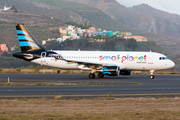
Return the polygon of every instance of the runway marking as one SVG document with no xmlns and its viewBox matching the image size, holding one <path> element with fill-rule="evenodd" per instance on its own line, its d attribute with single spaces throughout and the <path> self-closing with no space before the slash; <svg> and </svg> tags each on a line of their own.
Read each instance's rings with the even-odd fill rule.
<svg viewBox="0 0 180 120">
<path fill-rule="evenodd" d="M 56 96 L 65 97 L 71 97 L 72 96 L 79 97 L 77 96 L 82 97 L 91 97 L 95 96 L 99 97 L 103 97 L 106 95 L 24 95 L 22 96 L 0 96 L 0 98 L 8 98 L 9 97 L 14 98 L 19 97 L 17 98 L 24 97 L 36 97 L 34 98 L 41 97 L 58 97 Z M 148 95 L 152 96 L 156 95 L 154 96 L 161 95 L 180 95 L 180 93 L 158 93 L 154 94 L 114 94 L 110 95 L 113 97 L 114 95 L 115 97 L 120 96 L 138 96 L 136 97 L 141 96 L 148 96 Z"/>
</svg>

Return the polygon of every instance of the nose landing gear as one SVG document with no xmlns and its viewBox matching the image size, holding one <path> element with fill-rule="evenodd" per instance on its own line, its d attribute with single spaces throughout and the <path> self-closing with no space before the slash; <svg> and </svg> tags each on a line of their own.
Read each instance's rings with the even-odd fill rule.
<svg viewBox="0 0 180 120">
<path fill-rule="evenodd" d="M 154 72 L 154 70 L 150 70 L 150 75 L 151 73 L 150 79 L 154 79 L 155 78 L 153 74 Z"/>
</svg>

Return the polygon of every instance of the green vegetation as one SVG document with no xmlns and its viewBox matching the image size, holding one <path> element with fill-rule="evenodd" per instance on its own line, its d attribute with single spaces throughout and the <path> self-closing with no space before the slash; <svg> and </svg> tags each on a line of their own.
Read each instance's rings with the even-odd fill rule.
<svg viewBox="0 0 180 120">
<path fill-rule="evenodd" d="M 150 49 L 150 47 L 153 52 L 160 52 L 164 50 L 164 49 L 161 48 L 153 42 L 146 42 L 140 43 L 135 41 L 137 40 L 133 39 L 130 39 L 126 40 L 122 38 L 118 38 L 113 36 L 112 37 L 104 36 L 103 37 L 99 36 L 87 36 L 78 40 L 67 40 L 63 42 L 59 43 L 60 42 L 53 41 L 47 42 L 46 46 L 44 46 L 48 49 L 54 48 L 52 49 L 57 50 L 60 48 L 63 50 L 79 50 L 77 49 L 84 50 L 90 50 L 90 51 L 94 50 L 111 51 L 149 51 Z M 105 42 L 89 42 L 93 39 L 105 39 Z"/>
<path fill-rule="evenodd" d="M 63 22 L 68 25 L 72 25 L 76 27 L 78 27 L 82 29 L 90 29 L 88 28 L 92 26 L 85 26 L 81 24 L 77 24 L 77 23 L 70 21 L 66 21 L 68 22 Z"/>
<path fill-rule="evenodd" d="M 135 85 L 141 85 L 143 83 L 135 82 L 137 83 L 132 83 Z"/>
<path fill-rule="evenodd" d="M 58 69 L 57 72 L 57 74 L 60 74 L 60 69 Z"/>
</svg>

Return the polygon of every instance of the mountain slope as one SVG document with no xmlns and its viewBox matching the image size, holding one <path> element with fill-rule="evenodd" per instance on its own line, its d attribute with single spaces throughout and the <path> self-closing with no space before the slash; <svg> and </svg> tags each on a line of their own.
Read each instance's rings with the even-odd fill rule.
<svg viewBox="0 0 180 120">
<path fill-rule="evenodd" d="M 142 5 L 137 5 L 130 8 L 128 8 L 134 11 L 142 14 L 151 16 L 158 17 L 162 18 L 167 19 L 175 23 L 176 24 L 180 25 L 180 15 L 175 14 L 171 14 L 167 12 L 165 12 L 161 10 L 156 9 L 152 7 L 147 4 L 140 4 Z"/>
<path fill-rule="evenodd" d="M 75 13 L 85 19 L 88 20 L 91 25 L 94 26 L 94 25 L 103 29 L 112 30 L 116 30 L 118 29 L 123 30 L 134 29 L 124 25 L 123 24 L 113 20 L 107 15 L 100 10 L 93 7 L 87 6 L 73 2 L 69 2 L 66 0 L 55 0 L 51 1 L 47 0 L 32 0 L 34 1 L 33 4 L 36 4 L 34 5 L 41 3 L 39 4 L 44 4 L 50 6 L 56 7 L 68 11 Z M 56 19 L 63 19 L 59 17 L 58 18 L 55 16 Z M 65 14 L 63 14 L 63 16 L 68 16 Z M 75 22 L 77 21 L 71 20 Z M 68 21 L 67 19 L 66 21 Z M 107 26 L 104 26 L 105 25 Z"/>
<path fill-rule="evenodd" d="M 20 13 L 16 13 L 0 12 L 0 43 L 2 44 L 6 44 L 10 47 L 19 45 L 19 44 L 16 31 L 15 26 L 20 23 L 25 24 L 32 33 L 37 39 L 41 44 L 41 40 L 47 40 L 48 38 L 59 37 L 59 33 L 58 31 L 59 27 L 64 26 L 66 25 L 56 20 L 51 20 L 50 17 L 48 17 L 40 15 L 32 14 L 26 12 Z"/>
<path fill-rule="evenodd" d="M 12 5 L 14 6 L 21 11 L 26 11 L 30 13 L 43 15 L 51 17 L 60 18 L 62 22 L 63 21 L 72 21 L 83 24 L 88 24 L 89 21 L 86 20 L 77 14 L 73 12 L 53 6 L 39 3 L 33 3 L 32 0 L 22 0 L 24 1 L 20 0 L 1 0 L 0 3 L 1 7 L 2 6 L 6 4 L 10 6 Z"/>
<path fill-rule="evenodd" d="M 117 21 L 112 19 L 112 15 L 111 17 L 104 13 L 100 10 L 96 8 L 82 4 L 76 3 L 78 0 L 76 2 L 72 2 L 65 0 L 51 0 L 53 1 L 45 0 L 22 0 L 24 1 L 18 0 L 1 0 L 0 3 L 1 6 L 5 4 L 5 3 L 9 5 L 13 5 L 18 9 L 22 11 L 27 11 L 31 13 L 36 14 L 47 16 L 49 17 L 47 18 L 54 17 L 56 21 L 67 21 L 71 20 L 76 22 L 77 21 L 81 23 L 81 20 L 83 24 L 89 24 L 94 25 L 103 29 L 117 31 L 115 30 L 124 31 L 129 31 L 133 33 L 133 35 L 141 35 L 147 37 L 149 41 L 154 41 L 165 49 L 171 51 L 179 51 L 180 39 L 174 37 L 161 35 L 143 31 L 124 25 L 121 23 Z M 108 5 L 108 9 L 113 8 L 114 11 L 114 3 L 118 8 L 119 4 L 113 0 L 109 1 L 110 0 L 91 0 L 91 4 L 89 0 L 81 0 L 83 3 L 83 1 L 87 3 L 98 6 L 98 4 L 100 4 L 99 6 L 107 8 Z M 128 10 L 129 14 L 133 12 L 132 11 L 122 6 L 118 9 L 127 10 Z M 55 27 L 58 27 L 55 21 L 51 21 L 55 22 L 51 25 Z M 125 18 L 131 20 L 132 18 L 125 16 L 127 14 L 124 14 Z M 16 21 L 13 22 L 18 23 L 23 20 L 20 19 Z M 24 24 L 28 24 L 28 19 L 25 20 L 27 21 L 23 21 Z M 44 32 L 46 39 L 47 39 L 48 34 L 45 34 L 48 32 Z M 43 34 L 42 35 L 43 32 L 41 32 L 39 38 L 42 38 Z M 37 24 L 39 22 L 38 21 L 31 23 L 33 24 Z M 36 38 L 36 34 L 39 35 L 38 31 L 35 35 Z M 47 30 L 48 27 L 44 28 L 42 28 Z M 40 29 L 42 29 L 40 27 L 35 30 Z M 118 12 L 113 11 L 117 14 Z M 81 19 L 79 20 L 78 18 L 83 18 Z M 56 35 L 56 33 L 54 37 L 58 36 Z M 39 20 L 40 23 L 42 21 L 40 20 Z M 52 22 L 47 22 L 47 23 L 51 23 Z M 0 20 L 2 19 L 0 16 Z M 58 29 L 56 32 L 58 33 Z M 101 3 L 103 2 L 104 4 Z M 127 20 L 122 20 L 125 21 Z M 43 39 L 45 38 L 44 36 Z"/>
<path fill-rule="evenodd" d="M 124 24 L 138 29 L 160 34 L 165 35 L 180 37 L 180 25 L 170 20 L 158 17 L 151 16 L 143 14 L 138 13 L 131 10 L 121 5 L 117 2 L 114 0 L 68 0 L 71 1 L 76 2 L 90 6 L 92 6 L 101 10 L 108 15 L 112 17 L 111 18 L 116 20 Z"/>
</svg>

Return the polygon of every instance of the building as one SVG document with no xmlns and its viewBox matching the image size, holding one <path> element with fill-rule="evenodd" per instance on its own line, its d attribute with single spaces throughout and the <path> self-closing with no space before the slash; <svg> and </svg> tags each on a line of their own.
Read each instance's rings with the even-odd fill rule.
<svg viewBox="0 0 180 120">
<path fill-rule="evenodd" d="M 64 40 L 69 39 L 73 40 L 73 36 L 70 36 L 64 35 L 62 39 Z"/>
<path fill-rule="evenodd" d="M 109 31 L 107 32 L 108 36 L 113 36 L 113 31 Z"/>
<path fill-rule="evenodd" d="M 42 45 L 45 45 L 46 44 L 46 40 L 43 40 L 42 43 Z"/>
<path fill-rule="evenodd" d="M 82 33 L 87 31 L 84 29 L 78 28 L 78 33 L 80 34 L 84 34 Z"/>
<path fill-rule="evenodd" d="M 0 12 L 6 12 L 11 10 L 13 8 L 11 7 L 6 7 L 6 5 L 5 5 L 3 10 L 0 10 Z"/>
<path fill-rule="evenodd" d="M 96 31 L 96 28 L 94 27 L 90 27 L 89 30 L 94 31 Z"/>
<path fill-rule="evenodd" d="M 72 25 L 68 26 L 67 30 L 70 31 L 74 31 L 75 26 L 70 26 Z"/>
<path fill-rule="evenodd" d="M 132 33 L 130 32 L 126 32 L 126 36 L 132 36 Z"/>
<path fill-rule="evenodd" d="M 3 51 L 1 49 L 0 51 L 0 55 L 3 55 Z"/>
<path fill-rule="evenodd" d="M 59 29 L 60 34 L 67 34 L 67 30 L 62 28 Z"/>
<path fill-rule="evenodd" d="M 133 38 L 138 42 L 147 42 L 148 41 L 146 37 L 140 36 L 124 36 L 125 39 L 129 39 Z"/>
<path fill-rule="evenodd" d="M 18 47 L 14 45 L 15 46 L 10 48 L 11 51 L 16 51 L 14 50 Z"/>
<path fill-rule="evenodd" d="M 13 7 L 8 7 L 4 6 L 4 11 L 12 10 L 10 9 Z"/>
<path fill-rule="evenodd" d="M 90 39 L 89 42 L 105 42 L 105 39 Z"/>
<path fill-rule="evenodd" d="M 4 53 L 5 51 L 8 52 L 8 47 L 7 49 L 6 44 L 0 44 L 0 48 Z"/>
<path fill-rule="evenodd" d="M 107 36 L 109 34 L 105 31 L 101 32 L 100 30 L 99 32 L 95 32 L 95 36 L 99 35 L 100 36 Z"/>
<path fill-rule="evenodd" d="M 114 34 L 112 35 L 121 35 L 122 33 L 118 31 L 116 31 L 112 33 Z"/>
<path fill-rule="evenodd" d="M 122 32 L 122 36 L 132 36 L 132 33 L 130 32 Z"/>
<path fill-rule="evenodd" d="M 66 41 L 61 38 L 57 38 L 57 41 L 59 42 L 63 42 Z"/>
</svg>

